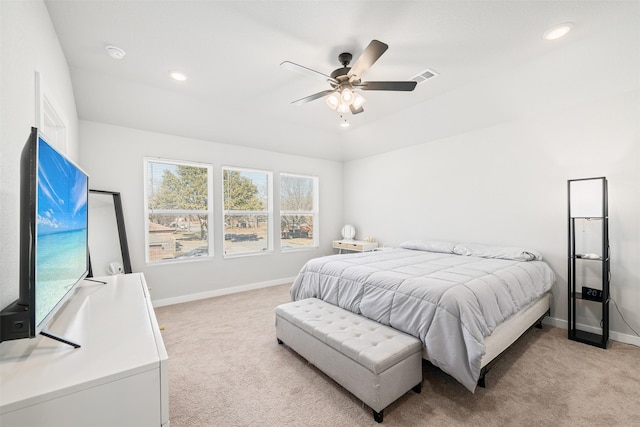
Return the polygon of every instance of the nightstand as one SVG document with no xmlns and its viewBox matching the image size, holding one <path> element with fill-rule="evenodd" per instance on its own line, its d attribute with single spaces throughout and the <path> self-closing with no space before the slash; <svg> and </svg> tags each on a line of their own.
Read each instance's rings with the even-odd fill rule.
<svg viewBox="0 0 640 427">
<path fill-rule="evenodd" d="M 365 252 L 372 251 L 378 247 L 378 242 L 369 242 L 365 241 L 342 239 L 344 240 L 333 240 L 333 248 L 339 249 L 340 253 L 344 250 L 352 251 L 357 252 Z"/>
</svg>

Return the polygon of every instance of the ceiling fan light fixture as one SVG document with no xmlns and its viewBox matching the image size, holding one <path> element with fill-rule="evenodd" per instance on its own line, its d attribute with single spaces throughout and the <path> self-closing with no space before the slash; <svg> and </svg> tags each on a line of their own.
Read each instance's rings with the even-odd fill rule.
<svg viewBox="0 0 640 427">
<path fill-rule="evenodd" d="M 340 113 L 346 113 L 350 111 L 349 105 L 342 103 L 340 103 L 337 107 L 337 111 Z"/>
<path fill-rule="evenodd" d="M 366 101 L 366 100 L 363 96 L 358 93 L 354 91 L 354 98 L 353 103 L 352 105 L 357 109 L 361 107 Z"/>
<path fill-rule="evenodd" d="M 346 104 L 347 106 L 353 103 L 354 99 L 354 92 L 348 87 L 343 87 L 341 90 L 341 96 L 340 96 L 342 104 Z"/>
<path fill-rule="evenodd" d="M 340 99 L 339 95 L 335 92 L 333 92 L 326 98 L 326 102 L 329 107 L 330 108 L 334 110 L 338 107 L 340 103 Z"/>
<path fill-rule="evenodd" d="M 291 103 L 295 105 L 301 105 L 324 97 L 327 106 L 341 115 L 350 112 L 354 115 L 362 113 L 365 99 L 357 90 L 388 91 L 413 91 L 418 83 L 414 80 L 408 81 L 362 81 L 362 76 L 381 56 L 388 48 L 387 44 L 374 39 L 368 45 L 353 65 L 349 67 L 352 57 L 352 53 L 341 53 L 338 58 L 343 67 L 335 70 L 328 75 L 288 61 L 284 61 L 280 65 L 284 68 L 301 73 L 328 83 L 331 88 L 302 98 Z"/>
</svg>

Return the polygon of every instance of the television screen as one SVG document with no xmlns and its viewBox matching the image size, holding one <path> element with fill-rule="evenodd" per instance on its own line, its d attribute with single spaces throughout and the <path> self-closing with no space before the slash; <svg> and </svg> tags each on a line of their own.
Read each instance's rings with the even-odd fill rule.
<svg viewBox="0 0 640 427">
<path fill-rule="evenodd" d="M 64 156 L 49 145 L 39 134 L 37 144 L 37 189 L 35 247 L 35 315 L 36 333 L 40 332 L 48 319 L 66 299 L 73 287 L 87 275 L 89 266 L 87 246 L 88 226 L 87 202 L 88 198 L 88 176 Z"/>
<path fill-rule="evenodd" d="M 76 347 L 80 346 L 44 330 L 72 293 L 73 289 L 86 277 L 89 271 L 88 238 L 88 176 L 70 160 L 47 143 L 36 128 L 32 128 L 28 139 L 21 153 L 20 164 L 19 291 L 19 298 L 0 311 L 0 342 L 34 337 L 41 334 Z"/>
</svg>

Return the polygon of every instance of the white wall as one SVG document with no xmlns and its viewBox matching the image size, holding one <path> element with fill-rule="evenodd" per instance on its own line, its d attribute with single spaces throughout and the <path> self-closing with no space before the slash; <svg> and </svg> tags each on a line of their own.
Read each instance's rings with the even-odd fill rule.
<svg viewBox="0 0 640 427">
<path fill-rule="evenodd" d="M 558 275 L 552 316 L 566 320 L 566 179 L 603 175 L 609 177 L 612 257 L 612 294 L 627 321 L 639 330 L 640 316 L 636 307 L 640 297 L 640 149 L 637 35 L 615 33 L 598 45 L 585 38 L 583 48 L 573 55 L 558 49 L 535 66 L 509 73 L 479 86 L 460 88 L 458 104 L 443 112 L 460 134 L 442 133 L 426 144 L 342 164 L 89 122 L 80 122 L 80 135 L 68 67 L 42 0 L 0 1 L 0 242 L 0 306 L 6 306 L 18 296 L 19 155 L 36 115 L 35 71 L 40 71 L 45 87 L 68 127 L 68 152 L 91 176 L 91 187 L 122 192 L 134 271 L 144 271 L 153 289 L 153 299 L 167 301 L 256 284 L 262 284 L 294 276 L 306 259 L 330 253 L 330 240 L 337 238 L 342 223 L 353 222 L 360 236 L 371 235 L 392 246 L 411 238 L 432 238 L 527 246 L 541 251 Z M 215 230 L 215 258 L 210 261 L 148 267 L 144 261 L 142 158 L 146 156 L 210 162 L 218 172 L 223 164 L 281 171 L 313 174 L 320 177 L 321 213 L 321 249 L 305 252 L 281 253 L 223 260 L 219 230 Z M 351 145 L 381 143 L 392 137 L 402 137 L 412 144 L 431 124 L 424 117 L 433 117 L 427 104 L 385 126 L 387 133 L 353 132 Z M 490 109 L 504 108 L 503 122 L 490 127 L 473 127 L 478 102 Z M 612 305 L 612 330 L 625 334 L 631 333 Z M 542 74 L 548 75 L 545 84 L 555 90 L 555 99 L 531 85 Z M 503 104 L 489 96 L 507 87 L 510 94 Z M 219 174 L 214 181 L 215 199 L 220 200 Z M 548 77 L 561 67 L 562 81 Z M 593 77 L 585 71 L 595 66 L 601 74 Z M 221 211 L 215 208 L 215 223 L 221 223 Z M 557 105 L 553 114 L 544 112 L 549 105 Z M 464 100 L 472 102 L 465 111 Z M 626 83 L 635 78 L 635 86 Z"/>
<path fill-rule="evenodd" d="M 606 176 L 609 181 L 610 240 L 612 256 L 612 294 L 625 318 L 636 330 L 640 330 L 640 211 L 640 91 L 635 90 L 584 103 L 556 112 L 502 124 L 345 164 L 345 221 L 353 223 L 362 235 L 376 236 L 383 244 L 396 245 L 408 239 L 436 239 L 529 247 L 540 251 L 558 276 L 554 290 L 552 317 L 567 320 L 567 179 Z M 624 334 L 632 334 L 612 304 L 610 308 L 611 330 Z"/>
<path fill-rule="evenodd" d="M 19 197 L 20 193 L 19 172 L 20 154 L 30 132 L 30 128 L 36 124 L 36 106 L 35 71 L 39 72 L 55 108 L 67 125 L 67 154 L 77 161 L 78 148 L 76 107 L 67 64 L 43 1 L 31 0 L 27 1 L 0 1 L 0 148 L 0 278 L 0 307 L 6 306 L 18 297 L 19 223 Z"/>
<path fill-rule="evenodd" d="M 294 277 L 307 259 L 331 253 L 331 240 L 338 238 L 342 222 L 342 163 L 282 154 L 261 150 L 173 136 L 80 120 L 81 163 L 90 176 L 90 188 L 121 192 L 133 271 L 142 271 L 152 289 L 152 299 L 160 304 L 181 301 L 198 296 L 209 296 L 226 292 L 233 288 L 242 289 Z M 282 171 L 319 176 L 320 216 L 320 249 L 280 253 L 277 237 L 274 253 L 223 260 L 221 193 L 221 166 L 234 166 L 270 170 L 274 173 L 274 198 L 278 193 L 278 174 Z M 143 196 L 143 157 L 156 157 L 177 160 L 205 162 L 213 165 L 214 205 L 214 256 L 213 260 L 157 265 L 145 264 Z"/>
</svg>

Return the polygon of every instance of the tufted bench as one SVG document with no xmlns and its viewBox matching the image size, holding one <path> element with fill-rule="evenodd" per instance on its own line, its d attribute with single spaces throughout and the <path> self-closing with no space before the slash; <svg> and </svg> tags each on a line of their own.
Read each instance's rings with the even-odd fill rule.
<svg viewBox="0 0 640 427">
<path fill-rule="evenodd" d="M 279 344 L 283 342 L 361 400 L 373 410 L 374 419 L 378 422 L 383 421 L 383 409 L 411 389 L 418 393 L 421 391 L 422 373 L 422 346 L 420 340 L 399 331 L 315 298 L 287 303 L 276 307 L 276 336 Z"/>
</svg>

